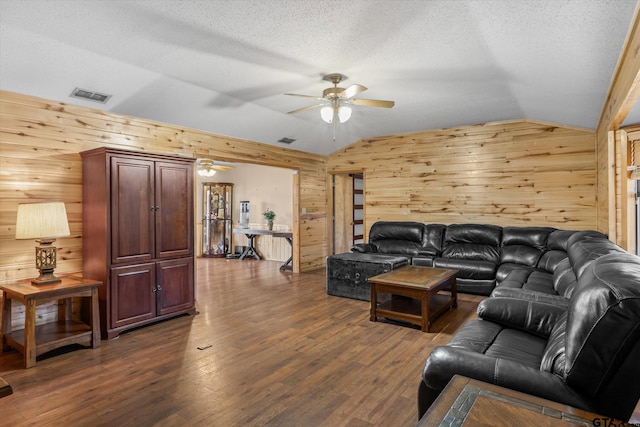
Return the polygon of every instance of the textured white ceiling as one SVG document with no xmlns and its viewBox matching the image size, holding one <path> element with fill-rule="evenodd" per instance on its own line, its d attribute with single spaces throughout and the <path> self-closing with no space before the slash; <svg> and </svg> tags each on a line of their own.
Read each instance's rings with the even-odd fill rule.
<svg viewBox="0 0 640 427">
<path fill-rule="evenodd" d="M 297 140 L 287 147 L 326 155 L 361 138 L 501 120 L 526 118 L 594 129 L 597 123 L 636 5 L 636 0 L 267 0 L 174 1 L 166 0 L 123 1 L 1 0 L 0 5 L 0 89 L 8 90 L 271 144 L 284 136 Z M 334 128 L 321 120 L 317 109 L 290 116 L 285 112 L 312 104 L 312 99 L 284 96 L 285 91 L 319 96 L 329 86 L 320 76 L 335 71 L 350 76 L 343 86 L 358 82 L 370 89 L 357 97 L 395 100 L 394 109 L 355 107 L 351 120 Z M 106 105 L 68 97 L 75 87 L 114 95 Z"/>
</svg>

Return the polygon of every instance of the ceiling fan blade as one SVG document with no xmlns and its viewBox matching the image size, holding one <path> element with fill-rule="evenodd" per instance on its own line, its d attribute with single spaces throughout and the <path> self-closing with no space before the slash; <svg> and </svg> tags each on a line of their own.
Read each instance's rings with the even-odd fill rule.
<svg viewBox="0 0 640 427">
<path fill-rule="evenodd" d="M 286 114 L 293 114 L 309 110 L 320 107 L 321 107 L 327 104 L 316 104 L 314 105 L 313 105 L 290 111 Z"/>
<path fill-rule="evenodd" d="M 320 97 L 316 96 L 300 94 L 290 93 L 286 93 L 283 95 L 295 96 L 309 98 L 320 100 L 324 100 L 325 98 Z"/>
<path fill-rule="evenodd" d="M 381 100 L 363 99 L 354 99 L 350 101 L 354 105 L 366 106 L 377 107 L 390 108 L 396 105 L 394 101 Z"/>
<path fill-rule="evenodd" d="M 341 92 L 339 96 L 342 98 L 347 99 L 367 90 L 367 87 L 361 86 L 363 85 L 353 84 L 348 87 Z"/>
</svg>

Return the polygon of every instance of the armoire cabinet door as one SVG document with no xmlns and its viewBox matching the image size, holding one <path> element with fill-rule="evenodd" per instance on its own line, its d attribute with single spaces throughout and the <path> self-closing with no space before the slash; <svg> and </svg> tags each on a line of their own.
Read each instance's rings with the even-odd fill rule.
<svg viewBox="0 0 640 427">
<path fill-rule="evenodd" d="M 149 261 L 154 258 L 155 233 L 154 174 L 155 162 L 136 158 L 118 157 L 112 157 L 111 162 L 110 179 L 111 183 L 111 224 L 112 230 L 111 241 L 112 263 L 129 263 Z"/>
<path fill-rule="evenodd" d="M 178 163 L 156 162 L 156 171 L 155 192 L 157 209 L 155 218 L 156 230 L 156 258 L 174 258 L 191 256 L 193 252 L 193 177 L 192 166 Z"/>
<path fill-rule="evenodd" d="M 161 261 L 157 263 L 158 284 L 160 288 L 157 292 L 157 309 L 158 315 L 163 315 L 182 310 L 187 310 L 193 307 L 194 301 L 193 266 L 193 258 L 184 258 L 173 260 Z"/>
<path fill-rule="evenodd" d="M 111 328 L 116 328 L 156 317 L 156 263 L 146 263 L 131 266 L 112 268 L 111 273 L 110 293 L 111 303 Z"/>
</svg>

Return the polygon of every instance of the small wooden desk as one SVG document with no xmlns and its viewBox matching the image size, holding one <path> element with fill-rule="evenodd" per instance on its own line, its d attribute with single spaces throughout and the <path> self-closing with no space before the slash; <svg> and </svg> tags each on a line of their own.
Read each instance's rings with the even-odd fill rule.
<svg viewBox="0 0 640 427">
<path fill-rule="evenodd" d="M 248 240 L 248 245 L 239 258 L 241 260 L 249 256 L 259 260 L 262 258 L 255 249 L 254 240 L 257 235 L 270 235 L 273 237 L 285 238 L 291 247 L 292 254 L 279 269 L 282 270 L 292 270 L 293 250 L 292 232 L 279 231 L 275 230 L 261 229 L 237 228 L 233 228 L 233 233 L 240 234 L 245 234 Z"/>
<path fill-rule="evenodd" d="M 368 279 L 370 286 L 371 297 L 370 320 L 376 322 L 378 317 L 387 317 L 406 321 L 420 326 L 423 332 L 428 332 L 430 323 L 449 309 L 457 307 L 457 287 L 456 278 L 457 270 L 415 266 L 411 265 L 374 276 Z M 378 294 L 392 294 L 391 300 L 382 304 L 378 304 Z M 451 295 L 447 296 L 438 293 L 448 287 Z M 392 298 L 396 295 L 409 298 Z"/>
<path fill-rule="evenodd" d="M 0 289 L 3 293 L 3 299 L 0 307 L 2 314 L 2 327 L 0 331 L 0 339 L 3 351 L 8 351 L 10 346 L 23 353 L 24 368 L 35 366 L 37 356 L 60 347 L 81 342 L 88 340 L 92 348 L 100 347 L 100 328 L 98 298 L 98 288 L 103 282 L 72 276 L 67 276 L 59 283 L 43 285 L 33 285 L 30 279 L 23 280 L 13 283 L 0 285 Z M 58 304 L 57 322 L 54 322 L 36 326 L 36 305 L 58 300 L 64 300 L 64 304 Z M 71 301 L 72 297 L 83 297 L 90 298 L 90 320 L 89 325 L 71 319 Z M 12 331 L 12 303 L 15 300 L 25 305 L 25 329 Z"/>
<path fill-rule="evenodd" d="M 553 427 L 584 426 L 593 426 L 626 425 L 619 421 L 612 423 L 613 419 L 602 416 L 566 405 L 462 376 L 455 375 L 426 413 L 419 421 L 418 427 L 445 426 L 457 426 L 470 427 L 494 425 L 499 426 L 528 426 L 541 425 Z"/>
</svg>

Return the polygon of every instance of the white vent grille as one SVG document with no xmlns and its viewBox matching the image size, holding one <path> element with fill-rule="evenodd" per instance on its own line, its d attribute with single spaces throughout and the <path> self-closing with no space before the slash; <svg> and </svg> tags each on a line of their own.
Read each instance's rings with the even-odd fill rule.
<svg viewBox="0 0 640 427">
<path fill-rule="evenodd" d="M 106 104 L 109 99 L 110 99 L 112 95 L 102 94 L 103 93 L 94 92 L 76 87 L 72 92 L 70 96 L 72 97 L 90 100 L 96 102 Z"/>
</svg>

